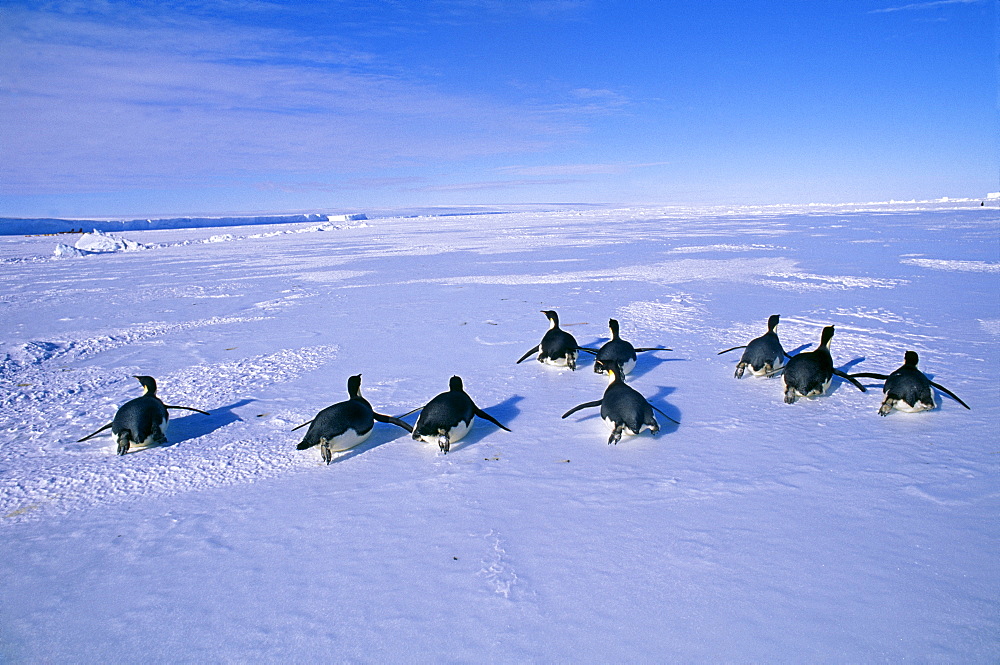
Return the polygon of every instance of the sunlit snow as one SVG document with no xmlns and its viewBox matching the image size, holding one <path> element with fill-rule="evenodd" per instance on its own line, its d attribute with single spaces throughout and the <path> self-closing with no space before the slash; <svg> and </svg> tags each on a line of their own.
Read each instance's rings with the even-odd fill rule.
<svg viewBox="0 0 1000 665">
<path fill-rule="evenodd" d="M 975 202 L 940 202 L 716 209 L 661 208 L 516 210 L 490 213 L 322 219 L 318 214 L 267 227 L 107 229 L 98 234 L 0 235 L 0 662 L 482 662 L 996 662 L 1000 657 L 1000 438 L 998 211 Z M 866 394 L 838 378 L 823 397 L 782 403 L 782 379 L 732 378 L 739 354 L 716 354 L 764 333 L 770 314 L 782 315 L 778 333 L 790 354 L 814 349 L 823 326 L 834 325 L 833 360 L 843 371 L 890 373 L 914 349 L 924 372 L 968 402 L 972 411 L 939 394 L 934 411 L 878 417 L 882 382 L 865 378 Z M 297 452 L 297 426 L 346 396 L 347 377 L 359 373 L 375 411 L 398 416 L 426 403 L 457 373 L 478 405 L 512 430 L 509 434 L 482 419 L 445 456 L 392 425 L 378 423 L 370 440 L 323 465 L 318 448 Z M 607 339 L 609 317 L 636 346 L 674 349 L 641 353 L 628 383 L 681 425 L 661 418 L 659 435 L 626 436 L 614 447 L 596 408 L 559 418 L 569 407 L 600 398 L 607 384 L 584 353 L 577 372 L 517 360 L 547 330 L 546 308 L 583 344 L 595 348 Z M 211 415 L 173 411 L 167 444 L 116 456 L 112 436 L 76 441 L 111 420 L 118 406 L 141 393 L 136 374 L 153 375 L 164 401 L 211 411 Z"/>
</svg>

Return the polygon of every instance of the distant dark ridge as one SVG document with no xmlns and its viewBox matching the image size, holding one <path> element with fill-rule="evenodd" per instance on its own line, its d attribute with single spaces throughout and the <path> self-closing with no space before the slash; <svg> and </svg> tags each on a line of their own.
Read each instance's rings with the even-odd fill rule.
<svg viewBox="0 0 1000 665">
<path fill-rule="evenodd" d="M 0 235 L 28 235 L 66 233 L 80 230 L 88 232 L 96 229 L 105 232 L 137 231 L 142 230 L 221 227 L 334 221 L 349 221 L 367 219 L 364 214 L 344 215 L 298 214 L 292 215 L 222 217 L 185 217 L 158 219 L 116 220 L 70 220 L 54 218 L 0 218 Z"/>
</svg>

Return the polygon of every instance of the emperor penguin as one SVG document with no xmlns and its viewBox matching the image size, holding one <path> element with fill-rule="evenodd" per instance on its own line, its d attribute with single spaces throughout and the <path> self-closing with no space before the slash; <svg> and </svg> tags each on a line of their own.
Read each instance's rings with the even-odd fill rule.
<svg viewBox="0 0 1000 665">
<path fill-rule="evenodd" d="M 827 326 L 822 331 L 820 344 L 814 351 L 801 353 L 791 357 L 785 366 L 783 376 L 785 389 L 784 398 L 785 403 L 792 404 L 801 396 L 811 398 L 824 394 L 831 384 L 834 375 L 848 380 L 864 393 L 867 389 L 851 376 L 835 368 L 830 354 L 829 345 L 834 333 L 834 326 Z"/>
<path fill-rule="evenodd" d="M 735 378 L 742 378 L 745 369 L 749 366 L 753 376 L 765 376 L 770 377 L 777 373 L 785 364 L 786 353 L 779 340 L 776 329 L 779 323 L 780 315 L 776 314 L 769 317 L 767 325 L 768 329 L 765 334 L 752 340 L 746 346 L 737 346 L 719 352 L 718 356 L 741 348 L 745 349 L 735 371 Z"/>
<path fill-rule="evenodd" d="M 595 354 L 594 373 L 606 373 L 614 363 L 620 364 L 622 372 L 629 374 L 635 366 L 638 352 L 661 350 L 668 351 L 673 350 L 665 347 L 644 347 L 636 348 L 629 342 L 621 338 L 619 332 L 619 322 L 613 318 L 609 320 L 609 328 L 613 338 L 597 350 L 581 347 L 582 350 Z"/>
<path fill-rule="evenodd" d="M 165 405 L 156 394 L 157 386 L 154 378 L 149 376 L 134 376 L 140 383 L 144 390 L 143 395 L 127 402 L 118 409 L 111 423 L 106 424 L 96 431 L 77 441 L 82 443 L 110 427 L 117 441 L 117 455 L 125 455 L 133 444 L 143 446 L 166 443 L 165 434 L 169 418 L 168 409 L 182 409 L 209 415 L 209 413 L 192 407 Z"/>
<path fill-rule="evenodd" d="M 854 377 L 867 377 L 885 380 L 883 391 L 885 396 L 878 412 L 880 416 L 887 416 L 894 409 L 904 412 L 911 413 L 932 409 L 936 407 L 931 387 L 936 388 L 956 401 L 967 409 L 972 409 L 953 393 L 941 385 L 929 380 L 917 367 L 919 356 L 915 351 L 906 351 L 904 355 L 904 364 L 889 375 L 865 372 L 853 374 Z"/>
<path fill-rule="evenodd" d="M 575 338 L 569 333 L 559 328 L 559 318 L 557 312 L 550 310 L 541 310 L 549 320 L 549 329 L 543 336 L 541 342 L 528 351 L 518 360 L 516 364 L 520 363 L 536 352 L 538 361 L 546 364 L 569 367 L 571 370 L 575 370 L 579 347 Z"/>
<path fill-rule="evenodd" d="M 347 384 L 349 399 L 332 405 L 320 411 L 312 420 L 295 427 L 292 431 L 310 425 L 303 439 L 297 446 L 297 450 L 303 450 L 319 444 L 322 458 L 327 464 L 331 463 L 334 453 L 348 450 L 364 442 L 371 436 L 375 421 L 394 424 L 411 433 L 413 428 L 407 423 L 397 418 L 376 413 L 360 391 L 362 375 L 349 376 Z"/>
<path fill-rule="evenodd" d="M 619 363 L 613 362 L 605 369 L 611 380 L 601 400 L 584 403 L 574 407 L 562 415 L 563 420 L 580 409 L 601 406 L 600 415 L 613 428 L 608 443 L 617 445 L 623 433 L 637 435 L 647 429 L 654 435 L 660 430 L 654 415 L 654 410 L 678 425 L 680 423 L 654 407 L 637 391 L 626 384 L 623 377 L 624 371 Z"/>
<path fill-rule="evenodd" d="M 436 396 L 422 408 L 420 415 L 412 432 L 412 439 L 432 443 L 437 443 L 441 452 L 447 455 L 451 444 L 463 438 L 471 428 L 475 416 L 486 419 L 506 431 L 512 431 L 477 406 L 464 390 L 462 379 L 458 376 L 452 376 L 449 382 L 449 390 Z"/>
</svg>

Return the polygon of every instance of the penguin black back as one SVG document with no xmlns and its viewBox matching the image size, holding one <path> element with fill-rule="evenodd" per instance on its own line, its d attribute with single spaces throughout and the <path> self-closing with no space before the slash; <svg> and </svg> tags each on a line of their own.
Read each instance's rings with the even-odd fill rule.
<svg viewBox="0 0 1000 665">
<path fill-rule="evenodd" d="M 630 373 L 636 364 L 637 358 L 637 353 L 641 352 L 659 350 L 672 350 L 666 347 L 650 347 L 636 348 L 629 342 L 620 337 L 619 322 L 613 318 L 609 320 L 609 328 L 613 337 L 596 351 L 581 346 L 581 349 L 595 354 L 594 373 L 606 373 L 616 362 L 620 365 L 624 374 Z"/>
<path fill-rule="evenodd" d="M 624 373 L 628 373 L 636 363 L 636 351 L 632 344 L 620 337 L 619 322 L 613 318 L 609 320 L 609 328 L 613 338 L 600 347 L 596 355 L 594 367 L 595 373 L 604 373 L 612 371 L 613 367 L 617 364 Z"/>
<path fill-rule="evenodd" d="M 915 351 L 907 350 L 904 355 L 904 364 L 887 376 L 875 373 L 858 373 L 851 376 L 878 378 L 884 380 L 883 392 L 885 396 L 878 413 L 886 417 L 893 409 L 911 413 L 936 408 L 932 387 L 936 388 L 956 401 L 967 409 L 971 408 L 947 388 L 930 380 L 918 368 L 919 356 Z"/>
<path fill-rule="evenodd" d="M 506 431 L 510 430 L 477 406 L 465 391 L 462 379 L 458 375 L 450 377 L 449 390 L 434 397 L 422 409 L 412 433 L 412 439 L 438 443 L 441 453 L 447 453 L 450 449 L 450 445 L 465 436 L 471 427 L 475 416 L 486 419 Z"/>
<path fill-rule="evenodd" d="M 639 434 L 646 426 L 654 435 L 660 430 L 650 404 L 640 393 L 625 383 L 623 369 L 620 364 L 616 363 L 606 371 L 613 379 L 606 389 L 601 404 L 601 417 L 615 426 L 609 443 L 617 443 L 624 428 L 633 434 Z"/>
<path fill-rule="evenodd" d="M 125 455 L 133 444 L 152 445 L 166 442 L 165 432 L 169 419 L 168 409 L 180 409 L 198 412 L 205 415 L 210 413 L 192 407 L 165 405 L 157 395 L 157 385 L 153 376 L 134 376 L 144 388 L 144 395 L 127 402 L 118 409 L 112 421 L 77 441 L 83 442 L 110 428 L 117 441 L 117 455 Z"/>
<path fill-rule="evenodd" d="M 780 315 L 775 314 L 770 316 L 767 323 L 768 329 L 765 334 L 752 340 L 745 346 L 734 347 L 721 351 L 718 355 L 741 348 L 745 349 L 737 366 L 734 374 L 735 378 L 742 378 L 746 368 L 750 367 L 752 374 L 756 376 L 771 376 L 784 366 L 786 355 L 776 332 L 776 328 L 780 320 Z"/>
<path fill-rule="evenodd" d="M 785 388 L 784 402 L 791 404 L 801 397 L 813 397 L 823 394 L 828 389 L 834 375 L 847 379 L 861 391 L 866 392 L 865 388 L 854 378 L 835 368 L 833 362 L 829 347 L 835 331 L 834 326 L 827 326 L 822 330 L 820 343 L 814 351 L 801 353 L 790 358 L 784 368 L 783 377 Z"/>
<path fill-rule="evenodd" d="M 112 433 L 117 438 L 119 456 L 127 453 L 132 444 L 150 445 L 166 442 L 165 431 L 170 417 L 166 407 L 156 394 L 157 389 L 155 378 L 148 376 L 134 376 L 144 388 L 144 395 L 127 402 L 117 411 L 112 422 Z"/>
<path fill-rule="evenodd" d="M 793 403 L 800 397 L 813 397 L 824 393 L 828 388 L 832 379 L 834 366 L 829 348 L 829 344 L 834 334 L 834 326 L 827 326 L 822 331 L 820 345 L 813 351 L 800 353 L 790 358 L 784 369 L 783 378 L 786 389 L 784 401 L 789 404 Z"/>
<path fill-rule="evenodd" d="M 569 367 L 571 370 L 575 370 L 578 353 L 580 347 L 573 335 L 559 328 L 559 318 L 557 312 L 550 310 L 541 310 L 549 320 L 550 328 L 543 336 L 540 343 L 525 353 L 517 362 L 518 364 L 537 352 L 538 361 L 546 364 Z"/>
<path fill-rule="evenodd" d="M 297 446 L 298 451 L 317 445 L 321 445 L 321 456 L 328 465 L 332 460 L 334 452 L 342 452 L 358 445 L 369 438 L 373 430 L 375 421 L 391 423 L 410 431 L 413 429 L 406 423 L 396 418 L 375 413 L 369 402 L 360 393 L 362 374 L 349 377 L 347 387 L 349 399 L 332 405 L 320 411 L 314 419 L 302 425 L 309 424 L 309 428 L 302 440 Z"/>
<path fill-rule="evenodd" d="M 635 436 L 647 428 L 654 434 L 659 431 L 659 426 L 653 413 L 654 409 L 640 393 L 626 384 L 623 377 L 624 373 L 620 364 L 613 362 L 606 372 L 612 379 L 605 391 L 601 400 L 580 404 L 567 411 L 561 418 L 565 418 L 581 409 L 600 406 L 601 417 L 613 427 L 608 444 L 617 444 L 624 431 Z M 673 419 L 660 412 L 664 416 L 676 423 Z"/>
</svg>

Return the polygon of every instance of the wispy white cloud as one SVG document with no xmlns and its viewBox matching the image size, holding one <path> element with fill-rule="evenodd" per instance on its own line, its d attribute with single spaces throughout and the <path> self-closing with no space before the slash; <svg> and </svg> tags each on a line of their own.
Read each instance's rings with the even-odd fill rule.
<svg viewBox="0 0 1000 665">
<path fill-rule="evenodd" d="M 932 1 L 912 3 L 903 5 L 872 10 L 868 13 L 886 13 L 902 11 L 919 10 L 931 9 L 947 5 L 964 4 L 980 4 L 986 0 L 930 0 Z"/>
<path fill-rule="evenodd" d="M 615 175 L 627 173 L 635 169 L 665 165 L 669 162 L 652 162 L 648 163 L 601 163 L 579 164 L 564 164 L 525 166 L 516 165 L 498 168 L 498 172 L 515 174 L 525 176 L 539 176 L 543 177 L 560 176 Z"/>
<path fill-rule="evenodd" d="M 122 187 L 164 187 L 208 183 L 219 178 L 259 180 L 259 174 L 282 172 L 292 174 L 370 171 L 375 168 L 541 150 L 582 130 L 569 105 L 561 116 L 547 108 L 443 91 L 431 82 L 399 69 L 364 50 L 337 45 L 337 38 L 306 38 L 281 30 L 218 21 L 194 11 L 164 16 L 127 3 L 64 3 L 49 13 L 9 7 L 0 18 L 0 121 L 5 129 L 0 135 L 0 192 L 7 194 L 111 190 Z M 582 95 L 579 107 L 592 105 Z"/>
<path fill-rule="evenodd" d="M 414 188 L 414 191 L 433 192 L 451 192 L 512 189 L 519 188 L 573 184 L 581 181 L 573 179 L 520 179 L 518 180 L 494 180 L 435 185 L 430 185 Z"/>
</svg>

